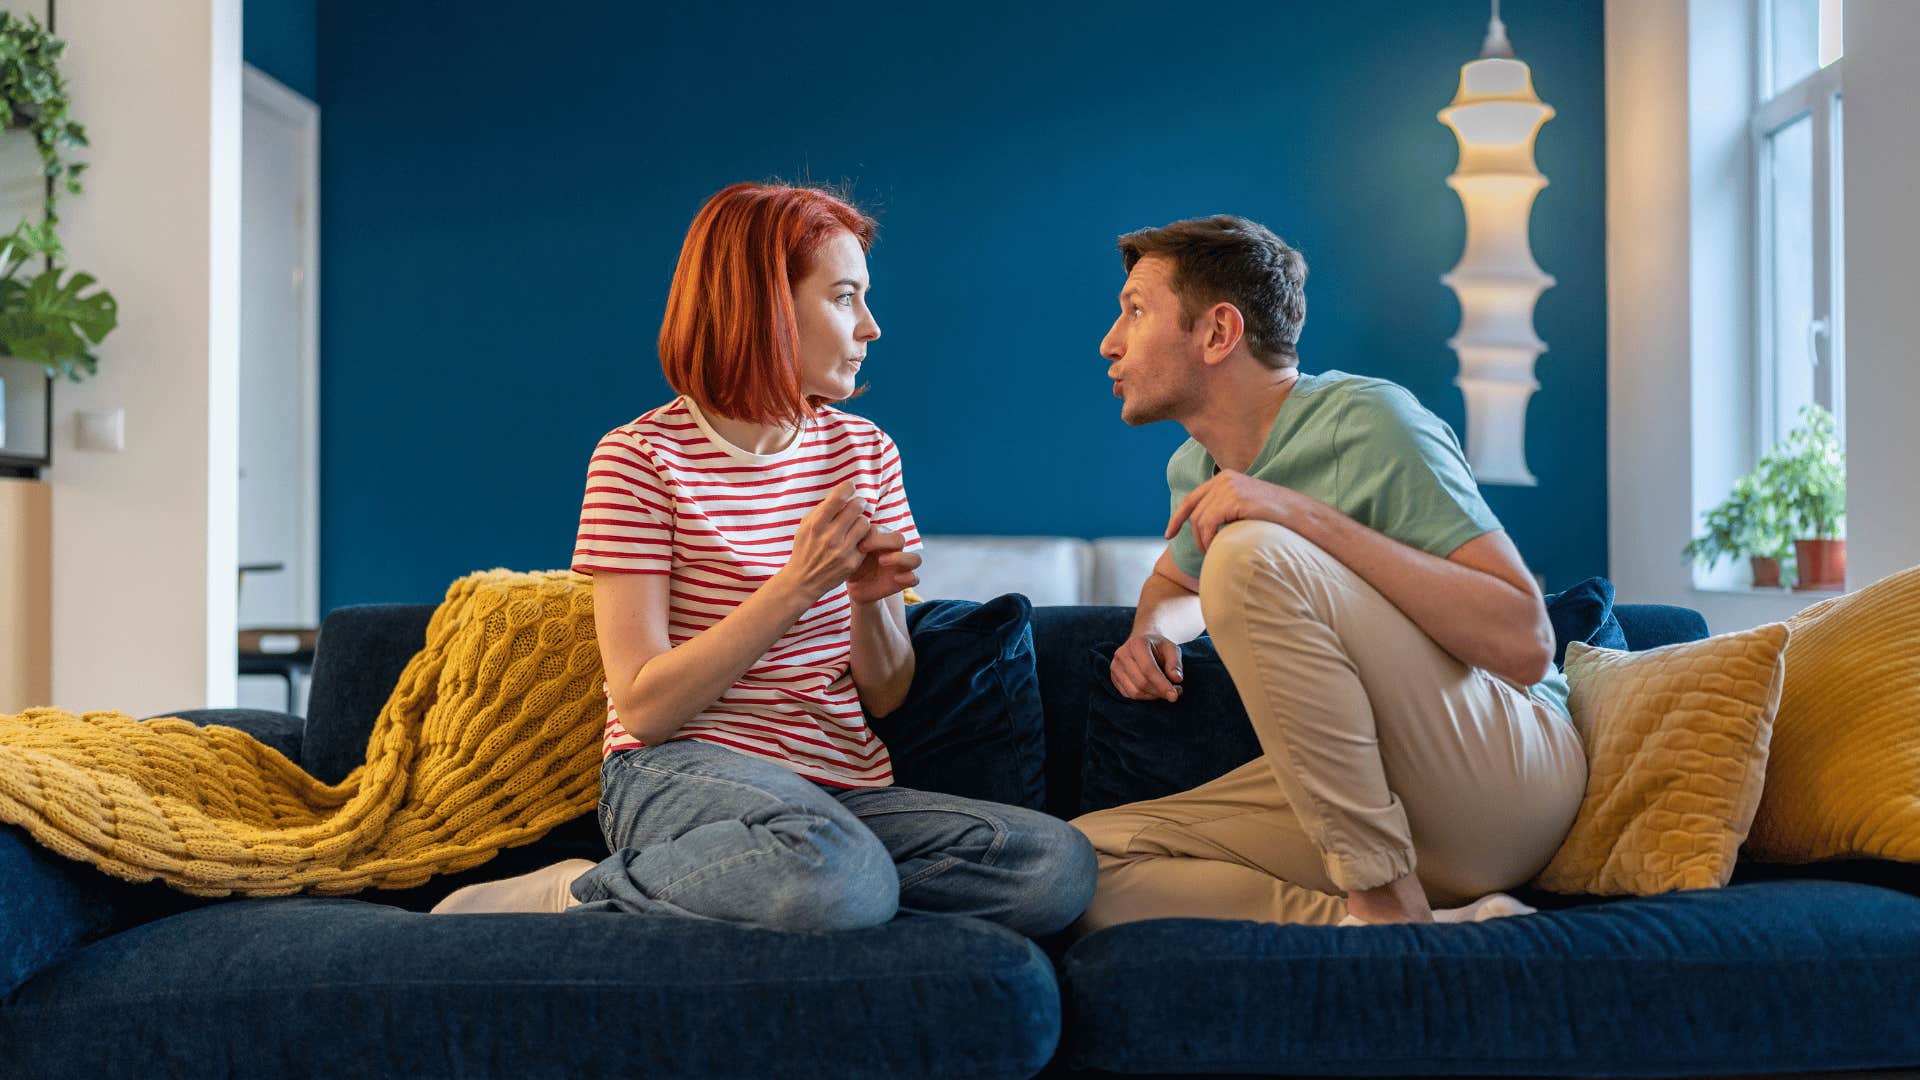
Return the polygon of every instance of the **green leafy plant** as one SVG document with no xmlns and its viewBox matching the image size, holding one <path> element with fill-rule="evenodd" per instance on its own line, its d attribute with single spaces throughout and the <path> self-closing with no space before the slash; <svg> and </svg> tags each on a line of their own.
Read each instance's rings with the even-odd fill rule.
<svg viewBox="0 0 1920 1080">
<path fill-rule="evenodd" d="M 1790 526 L 1785 509 L 1756 473 L 1739 478 L 1725 500 L 1704 515 L 1703 524 L 1706 533 L 1690 541 L 1682 551 L 1688 560 L 1704 563 L 1708 570 L 1725 558 L 1760 557 L 1786 561 L 1792 554 Z"/>
<path fill-rule="evenodd" d="M 63 249 L 56 233 L 58 192 L 79 194 L 84 163 L 70 161 L 66 151 L 88 145 L 83 128 L 69 117 L 70 100 L 59 64 L 66 44 L 50 35 L 35 18 L 0 11 L 0 128 L 30 132 L 48 180 L 42 223 L 23 220 L 13 232 L 0 237 L 0 354 L 41 364 L 50 376 L 64 375 L 75 382 L 97 371 L 98 359 L 92 351 L 117 324 L 117 302 L 87 272 L 67 272 L 62 265 Z M 37 274 L 27 269 L 33 260 L 44 260 Z"/>
<path fill-rule="evenodd" d="M 1799 413 L 1800 422 L 1782 442 L 1762 456 L 1755 473 L 1788 518 L 1794 539 L 1837 539 L 1843 534 L 1845 509 L 1845 456 L 1838 442 L 1834 417 L 1824 408 L 1815 404 L 1802 407 Z"/>
<path fill-rule="evenodd" d="M 84 128 L 69 117 L 70 102 L 59 64 L 66 44 L 49 33 L 35 18 L 0 11 L 0 129 L 26 129 L 31 135 L 50 183 L 45 206 L 46 221 L 56 223 L 57 193 L 80 194 L 85 163 L 69 160 L 67 151 L 88 146 Z"/>
<path fill-rule="evenodd" d="M 96 281 L 91 275 L 79 271 L 67 276 L 59 262 L 62 250 L 50 222 L 38 226 L 24 220 L 12 233 L 0 239 L 0 353 L 19 359 L 41 363 L 50 375 L 65 375 L 74 382 L 97 371 L 97 358 L 92 351 L 117 324 L 117 304 L 111 294 L 102 289 L 86 292 Z M 31 259 L 46 257 L 47 267 L 25 281 L 18 275 Z"/>
<path fill-rule="evenodd" d="M 1753 471 L 1737 480 L 1727 498 L 1703 517 L 1704 535 L 1692 539 L 1683 550 L 1684 557 L 1711 568 L 1724 558 L 1756 557 L 1777 559 L 1781 562 L 1783 582 L 1793 582 L 1793 540 L 1837 538 L 1844 526 L 1845 466 L 1832 415 L 1818 404 L 1805 406 L 1799 411 L 1800 422 L 1785 439 L 1761 456 Z"/>
</svg>

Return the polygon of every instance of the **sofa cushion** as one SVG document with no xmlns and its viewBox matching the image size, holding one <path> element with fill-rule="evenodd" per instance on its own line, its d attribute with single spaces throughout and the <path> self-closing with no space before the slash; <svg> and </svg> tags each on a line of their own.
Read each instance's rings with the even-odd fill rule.
<svg viewBox="0 0 1920 1080">
<path fill-rule="evenodd" d="M 108 931 L 114 922 L 114 906 L 102 891 L 102 876 L 91 867 L 54 854 L 19 827 L 0 822 L 0 999 L 37 971 Z"/>
<path fill-rule="evenodd" d="M 1083 602 L 1095 605 L 1110 605 L 1131 607 L 1137 603 L 1143 586 L 1152 575 L 1154 567 L 1167 548 L 1167 541 L 1162 537 L 1105 537 L 1092 541 L 1092 570 L 1090 588 Z"/>
<path fill-rule="evenodd" d="M 917 572 L 920 582 L 915 591 L 927 599 L 962 599 L 982 601 L 1007 593 L 1025 594 L 1035 606 L 1080 603 L 1091 578 L 1091 547 L 1086 540 L 1059 536 L 922 535 L 924 563 Z"/>
<path fill-rule="evenodd" d="M 1176 701 L 1134 701 L 1123 696 L 1107 674 L 1118 642 L 1101 643 L 1086 654 L 1089 686 L 1079 814 L 1184 791 L 1217 778 L 1260 755 L 1261 748 L 1230 675 L 1207 635 L 1181 645 L 1182 691 Z"/>
<path fill-rule="evenodd" d="M 1578 813 L 1560 847 L 1534 882 L 1541 888 L 1564 893 L 1641 894 L 1726 885 L 1758 804 L 1784 671 L 1785 625 L 1777 623 L 1641 653 L 1596 649 L 1575 642 L 1568 655 L 1572 716 L 1588 760 L 1588 779 Z"/>
<path fill-rule="evenodd" d="M 1568 644 L 1577 641 L 1597 647 L 1621 650 L 1627 649 L 1627 640 L 1613 610 L 1615 593 L 1612 583 L 1605 578 L 1590 577 L 1569 589 L 1545 596 L 1545 604 L 1555 639 L 1554 665 L 1563 668 Z"/>
<path fill-rule="evenodd" d="M 1665 894 L 1473 924 L 1341 928 L 1198 920 L 1154 920 L 1108 928 L 1075 943 L 1062 967 L 1068 1004 L 1066 1053 L 1072 1065 L 1120 1072 L 1275 1073 L 1290 1075 L 1531 1075 L 1654 1076 L 1857 1069 L 1920 1064 L 1920 1026 L 1911 1022 L 1912 1003 L 1920 998 L 1920 898 L 1866 885 L 1797 881 Z"/>
<path fill-rule="evenodd" d="M 1030 605 L 1024 595 L 1007 594 L 983 603 L 955 600 L 931 600 L 908 608 L 907 619 L 915 656 L 914 678 L 905 702 L 887 717 L 869 720 L 892 756 L 895 782 L 901 786 L 1044 810 L 1045 731 L 1036 669 Z"/>
<path fill-rule="evenodd" d="M 1698 612 L 1682 606 L 1659 604 L 1616 604 L 1611 609 L 1624 634 L 1628 650 L 1639 651 L 1709 637 L 1709 628 L 1704 617 Z"/>
<path fill-rule="evenodd" d="M 1054 606 L 1034 609 L 1036 659 L 1046 724 L 1046 783 L 1048 812 L 1067 819 L 1080 813 L 1084 801 L 1081 789 L 1090 697 L 1097 685 L 1093 665 L 1087 661 L 1088 651 L 1101 642 L 1111 642 L 1128 634 L 1134 609 L 1110 606 Z"/>
<path fill-rule="evenodd" d="M 827 934 L 780 933 L 702 920 L 607 914 L 433 916 L 355 900 L 291 897 L 222 902 L 142 926 L 91 945 L 26 983 L 0 1013 L 1 1046 L 35 1078 L 149 1077 L 160 1074 L 249 1076 L 758 1077 L 1031 1076 L 1048 1060 L 1058 1040 L 1060 1006 L 1052 969 L 1036 946 L 1006 929 L 966 918 L 903 918 L 869 930 Z"/>
<path fill-rule="evenodd" d="M 1763 793 L 1747 853 L 1792 862 L 1862 856 L 1920 862 L 1920 566 L 1811 607 L 1790 619 L 1786 671 Z"/>
</svg>

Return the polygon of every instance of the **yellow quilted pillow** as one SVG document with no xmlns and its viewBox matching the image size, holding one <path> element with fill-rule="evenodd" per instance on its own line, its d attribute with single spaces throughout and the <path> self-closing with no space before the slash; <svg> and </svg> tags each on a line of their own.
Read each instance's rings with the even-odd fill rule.
<svg viewBox="0 0 1920 1080">
<path fill-rule="evenodd" d="M 1758 804 L 1775 712 L 1781 692 L 1788 627 L 1776 623 L 1746 631 L 1634 653 L 1570 644 L 1566 659 L 1571 712 L 1587 753 L 1590 770 L 1586 792 L 1570 832 L 1535 884 L 1554 893 L 1643 894 L 1726 885 Z"/>
<path fill-rule="evenodd" d="M 1920 566 L 1893 575 L 1860 591 L 1815 605 L 1791 619 L 1792 639 L 1764 792 L 1746 852 L 1757 858 L 1795 862 L 1858 856 L 1920 862 Z"/>
</svg>

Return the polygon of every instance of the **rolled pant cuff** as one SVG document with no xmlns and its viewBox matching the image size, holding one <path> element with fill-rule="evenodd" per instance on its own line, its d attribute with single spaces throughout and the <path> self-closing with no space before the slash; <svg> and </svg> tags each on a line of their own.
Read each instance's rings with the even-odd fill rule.
<svg viewBox="0 0 1920 1080">
<path fill-rule="evenodd" d="M 1412 850 L 1390 850 L 1367 855 L 1344 855 L 1329 853 L 1324 855 L 1325 870 L 1332 882 L 1345 892 L 1349 893 L 1378 887 L 1399 879 L 1412 871 L 1416 862 Z"/>
</svg>

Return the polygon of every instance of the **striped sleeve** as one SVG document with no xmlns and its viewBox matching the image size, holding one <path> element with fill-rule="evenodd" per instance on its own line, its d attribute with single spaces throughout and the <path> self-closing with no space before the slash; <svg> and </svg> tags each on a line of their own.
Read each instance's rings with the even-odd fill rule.
<svg viewBox="0 0 1920 1080">
<path fill-rule="evenodd" d="M 609 433 L 598 443 L 590 462 L 571 568 L 576 572 L 589 575 L 597 572 L 670 574 L 674 539 L 673 502 L 651 450 L 640 436 L 623 429 Z"/>
<path fill-rule="evenodd" d="M 882 432 L 880 436 L 880 498 L 874 509 L 873 520 L 875 524 L 902 535 L 906 551 L 917 552 L 922 550 L 923 546 L 906 496 L 901 457 L 893 440 Z"/>
</svg>

